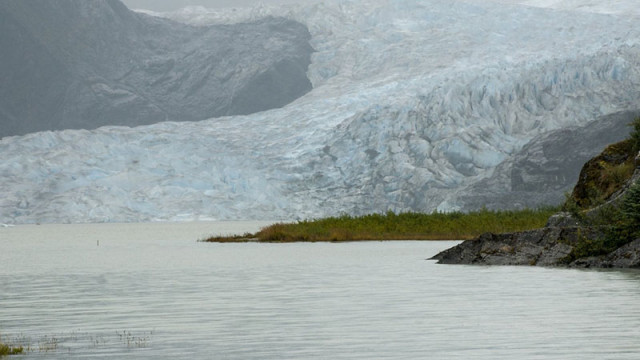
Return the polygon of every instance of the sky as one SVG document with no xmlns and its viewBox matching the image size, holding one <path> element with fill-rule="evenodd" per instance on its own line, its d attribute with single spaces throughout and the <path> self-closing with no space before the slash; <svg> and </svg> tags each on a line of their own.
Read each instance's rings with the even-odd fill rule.
<svg viewBox="0 0 640 360">
<path fill-rule="evenodd" d="M 203 6 L 211 8 L 236 7 L 242 7 L 256 5 L 260 3 L 267 5 L 286 3 L 298 3 L 310 0 L 122 0 L 130 9 L 144 9 L 156 11 L 173 11 L 190 5 Z"/>
</svg>

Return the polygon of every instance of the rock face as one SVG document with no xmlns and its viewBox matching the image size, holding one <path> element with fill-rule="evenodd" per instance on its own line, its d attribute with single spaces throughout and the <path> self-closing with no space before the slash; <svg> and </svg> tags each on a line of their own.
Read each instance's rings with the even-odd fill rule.
<svg viewBox="0 0 640 360">
<path fill-rule="evenodd" d="M 569 261 L 571 252 L 581 237 L 594 238 L 600 234 L 596 230 L 580 227 L 546 227 L 541 229 L 517 233 L 498 234 L 486 233 L 474 240 L 465 241 L 457 246 L 440 253 L 431 258 L 441 264 L 509 265 L 552 266 L 560 266 L 594 268 L 640 268 L 640 238 L 625 245 L 605 256 L 582 258 Z"/>
<path fill-rule="evenodd" d="M 576 227 L 546 227 L 546 228 L 517 233 L 496 234 L 488 233 L 482 235 L 475 240 L 465 242 L 453 248 L 447 250 L 432 258 L 444 264 L 473 264 L 496 265 L 530 265 L 549 266 L 561 264 L 570 253 L 577 241 L 582 228 Z M 557 239 L 563 239 L 562 243 Z"/>
<path fill-rule="evenodd" d="M 0 121 L 0 137 L 40 131 L 76 128 L 91 129 L 106 125 L 144 125 L 168 120 L 175 121 L 199 120 L 226 115 L 242 115 L 283 106 L 311 90 L 311 84 L 306 75 L 313 49 L 309 45 L 310 34 L 305 26 L 295 21 L 272 17 L 249 23 L 196 27 L 132 12 L 118 0 L 7 0 L 0 2 Z"/>
<path fill-rule="evenodd" d="M 627 244 L 614 251 L 603 258 L 597 258 L 593 257 L 584 259 L 579 259 L 573 262 L 572 265 L 580 267 L 590 267 L 613 268 L 640 268 L 640 239 L 639 239 Z"/>
<path fill-rule="evenodd" d="M 461 191 L 459 198 L 465 210 L 475 210 L 485 207 L 491 209 L 533 208 L 543 205 L 559 204 L 563 202 L 565 193 L 571 191 L 578 178 L 583 164 L 598 154 L 605 146 L 620 141 L 628 136 L 630 129 L 628 124 L 640 115 L 640 111 L 627 111 L 601 117 L 585 126 L 561 129 L 545 133 L 536 137 L 521 150 L 498 166 L 491 177 L 484 179 Z"/>
<path fill-rule="evenodd" d="M 437 254 L 432 259 L 444 264 L 516 265 L 559 266 L 597 268 L 640 268 L 640 239 L 635 239 L 604 255 L 600 256 L 579 257 L 575 255 L 574 250 L 580 246 L 595 243 L 604 236 L 603 227 L 585 225 L 568 213 L 560 213 L 551 217 L 544 228 L 523 232 L 499 234 L 486 233 L 474 240 L 466 241 L 454 247 Z M 605 204 L 584 213 L 587 219 L 597 216 L 598 209 L 608 205 L 613 206 L 619 206 L 626 193 L 630 188 L 631 184 L 636 184 L 640 177 L 640 169 L 637 168 L 628 180 L 622 185 L 620 190 L 613 193 Z M 586 180 L 581 178 L 575 189 L 579 188 Z M 585 164 L 582 173 L 589 167 L 593 160 Z M 607 148 L 609 149 L 629 141 L 624 141 Z M 606 155 L 606 151 L 594 159 L 599 159 Z"/>
</svg>

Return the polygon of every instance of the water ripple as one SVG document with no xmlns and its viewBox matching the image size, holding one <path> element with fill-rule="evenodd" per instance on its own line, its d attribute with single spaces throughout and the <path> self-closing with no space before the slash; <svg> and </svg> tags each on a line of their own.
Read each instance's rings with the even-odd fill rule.
<svg viewBox="0 0 640 360">
<path fill-rule="evenodd" d="M 502 359 L 630 359 L 640 354 L 640 271 L 592 271 L 519 267 L 482 267 L 437 265 L 424 259 L 453 244 L 449 242 L 383 242 L 332 244 L 197 244 L 193 238 L 163 238 L 161 231 L 137 231 L 130 226 L 125 237 L 117 230 L 114 238 L 102 235 L 99 248 L 92 236 L 89 224 L 81 237 L 74 237 L 73 226 L 66 232 L 57 228 L 58 239 L 42 240 L 42 234 L 13 236 L 2 229 L 0 260 L 0 329 L 3 339 L 24 342 L 32 347 L 25 359 L 62 359 L 132 357 L 142 359 L 209 358 L 236 359 L 363 359 L 367 358 Z"/>
</svg>

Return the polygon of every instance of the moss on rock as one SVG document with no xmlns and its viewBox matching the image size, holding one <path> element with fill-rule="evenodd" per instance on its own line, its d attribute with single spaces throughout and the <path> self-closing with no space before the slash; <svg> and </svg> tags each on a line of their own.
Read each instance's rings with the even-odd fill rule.
<svg viewBox="0 0 640 360">
<path fill-rule="evenodd" d="M 634 143 L 630 138 L 623 141 L 609 146 L 599 155 L 587 162 L 582 169 L 577 183 L 572 193 L 571 198 L 581 209 L 588 209 L 599 205 L 603 203 L 624 186 L 632 176 L 635 169 L 635 157 L 636 153 Z"/>
</svg>

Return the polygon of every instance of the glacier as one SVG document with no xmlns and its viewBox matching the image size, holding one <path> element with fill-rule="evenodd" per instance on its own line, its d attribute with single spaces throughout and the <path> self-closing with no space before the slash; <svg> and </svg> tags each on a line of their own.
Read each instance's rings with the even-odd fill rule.
<svg viewBox="0 0 640 360">
<path fill-rule="evenodd" d="M 602 116 L 637 109 L 640 96 L 640 13 L 632 0 L 598 3 L 588 0 L 489 1 L 473 0 L 353 0 L 230 11 L 190 8 L 178 12 L 154 15 L 198 25 L 239 22 L 278 14 L 307 25 L 315 51 L 307 75 L 314 89 L 283 108 L 242 116 L 223 117 L 194 122 L 166 122 L 133 128 L 112 126 L 91 130 L 68 130 L 7 137 L 0 140 L 0 223 L 175 221 L 252 219 L 289 220 L 335 215 L 393 211 L 444 211 L 465 209 L 459 197 L 461 190 L 490 177 L 496 168 L 541 134 L 568 127 L 585 125 Z"/>
</svg>

